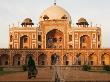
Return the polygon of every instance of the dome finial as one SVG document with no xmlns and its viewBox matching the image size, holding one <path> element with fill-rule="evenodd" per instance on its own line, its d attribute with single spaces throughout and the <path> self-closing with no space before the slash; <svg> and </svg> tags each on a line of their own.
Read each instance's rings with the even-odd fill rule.
<svg viewBox="0 0 110 82">
<path fill-rule="evenodd" d="M 56 5 L 56 0 L 54 0 L 54 5 Z"/>
</svg>

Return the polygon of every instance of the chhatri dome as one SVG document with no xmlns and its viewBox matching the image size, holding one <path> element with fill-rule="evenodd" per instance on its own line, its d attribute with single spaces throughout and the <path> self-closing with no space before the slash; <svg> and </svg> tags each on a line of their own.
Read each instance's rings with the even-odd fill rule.
<svg viewBox="0 0 110 82">
<path fill-rule="evenodd" d="M 34 24 L 30 18 L 26 18 L 26 20 L 25 18 L 21 24 L 22 26 L 25 25 L 25 26 L 28 25 L 34 25 Z"/>
<path fill-rule="evenodd" d="M 84 18 L 80 18 L 78 21 L 79 22 L 75 24 L 79 25 L 89 25 L 86 19 Z"/>
<path fill-rule="evenodd" d="M 70 22 L 71 22 L 71 17 L 67 11 L 61 7 L 57 5 L 56 6 L 55 2 L 53 6 L 51 6 L 45 10 L 43 12 L 40 16 L 40 21 L 44 21 L 45 19 L 50 20 L 64 20 L 64 19 Z"/>
</svg>

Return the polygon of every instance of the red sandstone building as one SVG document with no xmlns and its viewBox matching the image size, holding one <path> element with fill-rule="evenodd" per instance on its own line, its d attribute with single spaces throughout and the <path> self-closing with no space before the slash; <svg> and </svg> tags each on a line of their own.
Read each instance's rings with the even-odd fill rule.
<svg viewBox="0 0 110 82">
<path fill-rule="evenodd" d="M 1 48 L 0 51 L 0 66 L 20 66 L 27 63 L 29 56 L 32 56 L 34 59 L 37 65 L 51 65 L 52 59 L 51 60 L 52 55 L 56 54 L 59 58 L 59 65 L 82 65 L 87 64 L 95 66 L 110 65 L 110 49 L 105 49 L 101 48 L 101 42 L 102 44 L 101 37 L 101 28 L 99 27 L 90 26 L 85 18 L 80 18 L 77 23 L 76 22 L 77 27 L 71 25 L 71 17 L 67 11 L 59 6 L 55 4 L 54 5 L 50 7 L 43 11 L 43 12 L 39 18 L 39 26 L 35 26 L 31 19 L 29 18 L 24 19 L 24 20 L 19 27 L 15 26 L 9 28 L 9 38 L 10 36 L 9 44 L 9 48 L 7 49 Z"/>
</svg>

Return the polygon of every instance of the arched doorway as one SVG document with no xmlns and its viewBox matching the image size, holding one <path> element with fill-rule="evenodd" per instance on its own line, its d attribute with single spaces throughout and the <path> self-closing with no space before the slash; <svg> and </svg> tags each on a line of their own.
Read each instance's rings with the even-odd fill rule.
<svg viewBox="0 0 110 82">
<path fill-rule="evenodd" d="M 21 60 L 21 55 L 19 54 L 17 54 L 13 56 L 13 65 L 16 66 L 20 66 L 21 65 L 20 58 Z"/>
<path fill-rule="evenodd" d="M 9 56 L 6 54 L 4 54 L 0 56 L 0 66 L 5 66 L 9 65 Z"/>
<path fill-rule="evenodd" d="M 58 55 L 55 53 L 51 55 L 51 65 L 55 65 L 56 63 L 59 64 L 58 61 L 60 61 L 59 58 L 60 60 L 59 56 L 60 55 Z"/>
<path fill-rule="evenodd" d="M 81 53 L 77 53 L 76 56 L 76 65 L 84 65 L 85 63 L 85 59 L 83 54 Z"/>
<path fill-rule="evenodd" d="M 30 55 L 34 60 L 33 54 L 28 54 L 29 55 L 26 55 L 25 63 L 27 66 L 29 59 Z"/>
<path fill-rule="evenodd" d="M 67 55 L 64 55 L 63 58 L 63 63 L 64 65 L 68 65 L 69 63 Z"/>
<path fill-rule="evenodd" d="M 43 53 L 39 55 L 38 58 L 38 65 L 46 65 L 47 60 L 47 56 Z"/>
<path fill-rule="evenodd" d="M 59 48 L 57 49 L 61 48 L 59 49 L 63 48 L 64 38 L 63 34 L 60 30 L 54 29 L 50 31 L 46 34 L 46 48 Z"/>
<path fill-rule="evenodd" d="M 91 40 L 89 36 L 88 35 L 84 35 L 80 37 L 80 48 L 82 49 L 91 48 Z"/>
<path fill-rule="evenodd" d="M 109 65 L 110 64 L 109 61 L 110 63 L 110 58 L 109 54 L 106 53 L 102 54 L 101 58 L 102 64 L 103 65 Z"/>
<path fill-rule="evenodd" d="M 23 35 L 25 36 L 20 37 L 20 48 L 29 48 L 29 37 L 27 35 Z"/>
<path fill-rule="evenodd" d="M 89 64 L 92 65 L 97 65 L 98 63 L 97 59 L 98 61 L 98 59 L 95 53 L 91 53 L 89 56 Z"/>
</svg>

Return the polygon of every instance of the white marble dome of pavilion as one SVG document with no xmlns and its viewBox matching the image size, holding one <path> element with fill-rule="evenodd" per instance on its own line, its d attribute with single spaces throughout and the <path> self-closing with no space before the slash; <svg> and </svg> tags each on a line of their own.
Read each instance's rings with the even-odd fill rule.
<svg viewBox="0 0 110 82">
<path fill-rule="evenodd" d="M 44 21 L 43 17 L 46 16 L 50 17 L 49 18 L 48 20 L 63 20 L 61 19 L 64 15 L 65 16 L 68 18 L 66 20 L 70 22 L 71 21 L 71 17 L 69 13 L 64 9 L 61 7 L 57 5 L 54 5 L 47 8 L 47 9 L 43 11 L 44 12 L 40 15 L 40 19 L 38 20 L 43 21 Z"/>
</svg>

